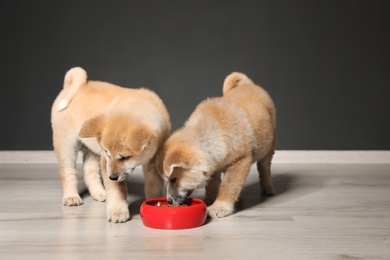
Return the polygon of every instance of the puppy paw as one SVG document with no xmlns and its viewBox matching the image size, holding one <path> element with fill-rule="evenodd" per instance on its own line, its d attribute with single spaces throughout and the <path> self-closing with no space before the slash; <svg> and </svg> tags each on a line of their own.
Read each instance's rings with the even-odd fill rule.
<svg viewBox="0 0 390 260">
<path fill-rule="evenodd" d="M 98 201 L 103 202 L 106 200 L 106 192 L 103 190 L 98 192 L 94 192 L 92 193 L 91 191 L 91 195 L 93 199 Z"/>
<path fill-rule="evenodd" d="M 230 203 L 226 202 L 219 202 L 217 201 L 212 204 L 212 205 L 208 207 L 208 215 L 213 218 L 220 218 L 225 217 L 229 215 L 233 214 L 234 210 L 234 206 Z"/>
<path fill-rule="evenodd" d="M 80 196 L 76 195 L 78 196 L 64 197 L 63 200 L 63 205 L 66 206 L 78 206 L 83 204 L 83 202 Z"/>
<path fill-rule="evenodd" d="M 268 186 L 264 185 L 266 186 L 261 186 L 261 195 L 266 195 L 270 196 L 275 195 L 275 190 L 273 186 L 271 185 L 266 185 Z"/>
<path fill-rule="evenodd" d="M 128 205 L 116 208 L 111 208 L 107 210 L 107 217 L 109 222 L 118 223 L 122 223 L 127 222 L 130 218 L 130 213 L 127 206 Z"/>
</svg>

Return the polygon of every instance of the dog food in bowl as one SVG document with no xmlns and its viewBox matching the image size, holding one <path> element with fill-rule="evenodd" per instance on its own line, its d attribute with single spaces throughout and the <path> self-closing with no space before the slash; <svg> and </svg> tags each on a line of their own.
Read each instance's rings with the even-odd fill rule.
<svg viewBox="0 0 390 260">
<path fill-rule="evenodd" d="M 167 203 L 168 204 L 164 203 L 163 203 L 160 201 L 159 200 L 155 206 L 162 207 L 184 207 L 188 206 L 186 204 L 180 205 L 171 204 Z"/>
</svg>

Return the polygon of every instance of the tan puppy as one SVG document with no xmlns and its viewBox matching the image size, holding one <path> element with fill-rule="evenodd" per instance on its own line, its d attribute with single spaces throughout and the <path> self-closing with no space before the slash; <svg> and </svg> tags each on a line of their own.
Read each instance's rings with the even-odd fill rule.
<svg viewBox="0 0 390 260">
<path fill-rule="evenodd" d="M 171 126 L 168 112 L 161 99 L 152 91 L 145 89 L 132 89 L 119 87 L 108 83 L 95 81 L 88 81 L 86 72 L 81 68 L 73 68 L 67 72 L 64 82 L 64 88 L 57 97 L 52 107 L 53 145 L 58 161 L 63 190 L 63 204 L 67 206 L 76 206 L 82 204 L 82 200 L 78 193 L 76 161 L 78 149 L 82 150 L 84 154 L 83 159 L 84 180 L 91 195 L 95 200 L 103 201 L 107 198 L 107 216 L 109 221 L 116 222 L 126 222 L 130 217 L 127 201 L 127 189 L 124 180 L 136 167 L 142 165 L 145 178 L 145 196 L 149 198 L 161 196 L 163 192 L 163 183 L 155 168 L 148 166 L 149 161 L 153 158 L 157 150 L 163 143 L 169 135 Z M 106 192 L 103 188 L 99 173 L 101 167 Z"/>
<path fill-rule="evenodd" d="M 234 72 L 226 78 L 223 88 L 223 97 L 208 99 L 199 104 L 183 127 L 171 135 L 165 143 L 156 160 L 159 171 L 163 171 L 163 177 L 167 183 L 168 192 L 167 197 L 169 202 L 175 204 L 182 204 L 195 188 L 206 187 L 206 203 L 214 202 L 207 210 L 211 217 L 224 217 L 233 213 L 234 205 L 238 198 L 250 169 L 251 165 L 256 161 L 259 174 L 262 194 L 270 195 L 274 194 L 270 170 L 271 162 L 274 152 L 276 140 L 275 135 L 275 108 L 272 100 L 265 90 L 255 85 L 245 74 Z M 221 183 L 221 172 L 225 173 Z"/>
</svg>

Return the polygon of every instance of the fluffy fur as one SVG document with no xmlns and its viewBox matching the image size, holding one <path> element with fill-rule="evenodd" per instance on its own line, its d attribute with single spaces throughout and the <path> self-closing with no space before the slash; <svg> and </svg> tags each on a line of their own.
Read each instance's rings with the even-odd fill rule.
<svg viewBox="0 0 390 260">
<path fill-rule="evenodd" d="M 109 221 L 118 222 L 126 222 L 130 217 L 127 201 L 127 193 L 125 179 L 136 167 L 142 165 L 145 177 L 145 194 L 147 198 L 162 196 L 163 182 L 154 168 L 149 165 L 156 152 L 169 135 L 171 126 L 168 112 L 161 99 L 153 92 L 144 88 L 137 89 L 123 88 L 107 83 L 87 80 L 87 74 L 83 68 L 74 68 L 65 73 L 64 88 L 59 94 L 52 107 L 52 113 L 53 145 L 58 161 L 63 190 L 63 204 L 67 206 L 76 206 L 82 204 L 82 200 L 78 193 L 77 186 L 77 176 L 76 162 L 78 149 L 83 151 L 83 162 L 84 180 L 91 195 L 95 200 L 103 201 L 107 200 L 107 216 Z M 105 190 L 101 182 L 99 172 L 102 172 Z"/>
<path fill-rule="evenodd" d="M 251 165 L 256 161 L 259 173 L 261 190 L 262 194 L 273 195 L 274 191 L 271 176 L 270 168 L 276 142 L 275 131 L 275 108 L 272 100 L 265 90 L 255 85 L 245 74 L 234 72 L 225 79 L 223 87 L 223 97 L 211 98 L 206 100 L 199 104 L 182 128 L 176 131 L 170 136 L 157 156 L 157 167 L 167 183 L 167 197 L 170 203 L 182 204 L 195 189 L 206 186 L 206 202 L 213 205 L 208 207 L 208 212 L 211 217 L 224 217 L 234 212 L 234 205 L 238 198 L 250 169 Z M 225 174 L 221 182 L 221 173 Z"/>
</svg>

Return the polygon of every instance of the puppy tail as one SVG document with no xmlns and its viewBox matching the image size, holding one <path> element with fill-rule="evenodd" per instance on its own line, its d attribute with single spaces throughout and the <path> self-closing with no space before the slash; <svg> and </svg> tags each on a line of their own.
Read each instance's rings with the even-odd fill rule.
<svg viewBox="0 0 390 260">
<path fill-rule="evenodd" d="M 237 72 L 234 72 L 229 75 L 226 78 L 223 85 L 223 94 L 224 94 L 235 87 L 239 86 L 238 85 L 250 83 L 253 84 L 252 80 L 248 78 L 245 74 Z"/>
<path fill-rule="evenodd" d="M 58 111 L 60 111 L 64 109 L 68 106 L 80 87 L 85 84 L 87 83 L 87 74 L 85 70 L 80 67 L 74 67 L 67 72 L 64 79 L 64 88 L 65 92 L 61 100 L 58 105 L 57 110 Z"/>
</svg>

